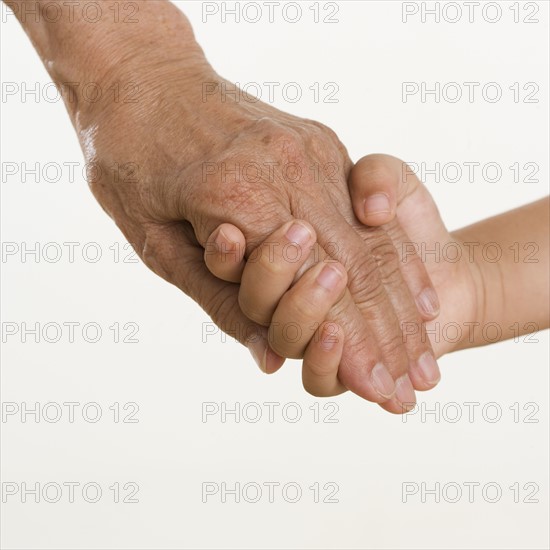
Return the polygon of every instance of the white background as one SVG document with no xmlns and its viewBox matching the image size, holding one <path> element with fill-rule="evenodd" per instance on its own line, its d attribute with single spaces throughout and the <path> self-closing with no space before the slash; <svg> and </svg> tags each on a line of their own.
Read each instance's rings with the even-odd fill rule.
<svg viewBox="0 0 550 550">
<path fill-rule="evenodd" d="M 18 254 L 2 259 L 2 319 L 3 323 L 96 322 L 104 329 L 99 343 L 86 343 L 79 327 L 71 344 L 66 331 L 58 343 L 22 341 L 21 334 L 7 337 L 2 347 L 2 399 L 5 403 L 98 402 L 104 415 L 96 424 L 84 420 L 78 406 L 74 423 L 68 421 L 67 408 L 58 423 L 11 415 L 2 422 L 2 481 L 21 484 L 79 482 L 73 504 L 66 491 L 58 503 L 23 501 L 19 492 L 2 505 L 2 544 L 3 548 L 144 548 L 446 548 L 548 548 L 548 331 L 534 335 L 538 343 L 506 342 L 441 358 L 443 380 L 434 391 L 419 395 L 419 412 L 405 420 L 349 394 L 332 399 L 336 423 L 323 422 L 330 410 L 302 390 L 298 362 L 290 362 L 274 377 L 262 376 L 243 347 L 217 334 L 203 343 L 202 324 L 209 320 L 195 303 L 137 263 L 114 262 L 110 245 L 125 245 L 122 235 L 94 201 L 80 172 L 71 184 L 66 170 L 58 182 L 6 174 L 6 163 L 82 163 L 81 152 L 63 104 L 17 95 L 2 98 L 2 242 L 25 245 L 77 242 L 75 262 L 70 263 L 66 249 L 57 263 Z M 510 1 L 501 3 L 501 20 L 489 24 L 478 7 L 472 24 L 465 9 L 458 23 L 421 21 L 420 13 L 402 22 L 402 2 L 338 2 L 337 24 L 314 23 L 311 2 L 303 2 L 303 15 L 294 25 L 285 21 L 279 8 L 272 24 L 265 13 L 260 23 L 221 21 L 220 14 L 202 22 L 201 1 L 182 4 L 214 68 L 233 82 L 299 82 L 304 98 L 293 104 L 276 94 L 276 107 L 329 124 L 339 135 L 354 159 L 371 152 L 385 152 L 432 167 L 434 163 L 497 162 L 504 170 L 499 182 L 485 182 L 478 167 L 474 183 L 464 175 L 458 183 L 425 179 L 451 229 L 545 196 L 548 182 L 548 2 L 537 2 L 539 23 L 515 23 Z M 3 6 L 1 67 L 3 82 L 42 86 L 51 81 L 23 31 Z M 421 101 L 419 95 L 402 102 L 402 82 L 481 82 L 473 102 Z M 270 504 L 266 486 L 260 502 L 237 502 L 231 494 L 223 504 L 220 493 L 202 501 L 202 483 L 280 483 Z M 264 414 L 257 423 L 214 415 L 202 422 L 202 409 L 205 402 L 234 404 L 258 403 Z M 456 504 L 452 487 L 436 503 L 433 495 L 402 498 L 402 484 L 460 484 L 464 493 Z M 515 102 L 509 86 L 533 81 L 539 86 L 538 103 Z M 136 482 L 138 503 L 115 503 L 109 485 Z M 337 82 L 337 103 L 314 102 L 309 85 Z M 139 343 L 114 343 L 111 325 L 137 323 Z M 137 423 L 114 422 L 111 404 L 138 403 Z M 315 503 L 310 485 L 338 484 L 337 503 Z M 538 182 L 515 181 L 509 165 L 536 162 Z M 479 92 L 486 82 L 497 82 L 504 92 L 501 100 L 490 104 Z M 290 481 L 299 484 L 303 493 L 297 504 L 286 502 L 279 488 Z M 104 493 L 95 505 L 82 499 L 82 484 L 99 483 Z M 85 243 L 100 243 L 103 257 L 96 263 L 85 262 L 81 252 Z M 499 502 L 489 503 L 480 490 L 491 481 L 503 489 Z M 283 405 L 297 402 L 303 417 L 293 424 L 282 416 Z M 526 503 L 525 483 L 537 484 L 536 503 Z M 439 421 L 419 415 L 423 407 L 444 411 Z M 264 402 L 278 402 L 273 423 L 269 421 Z M 464 482 L 480 482 L 471 503 Z M 479 402 L 471 423 L 464 402 Z M 520 503 L 508 487 L 519 483 Z M 513 403 L 519 403 L 519 422 L 514 422 Z M 523 422 L 533 408 L 535 423 Z M 320 422 L 315 422 L 313 409 L 320 406 Z M 489 422 L 499 407 L 503 418 Z M 532 10 L 520 9 L 521 21 Z M 463 418 L 452 423 L 458 409 Z"/>
</svg>

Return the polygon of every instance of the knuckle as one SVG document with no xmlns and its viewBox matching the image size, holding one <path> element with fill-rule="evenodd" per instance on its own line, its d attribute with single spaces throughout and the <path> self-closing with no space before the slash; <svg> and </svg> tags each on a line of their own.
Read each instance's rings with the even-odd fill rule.
<svg viewBox="0 0 550 550">
<path fill-rule="evenodd" d="M 261 120 L 257 125 L 255 131 L 257 137 L 256 142 L 265 146 L 257 151 L 264 158 L 263 163 L 267 159 L 273 167 L 273 179 L 291 185 L 301 184 L 310 182 L 310 167 L 312 154 L 316 149 L 310 144 L 320 141 L 314 139 L 314 134 L 318 133 L 316 128 L 312 127 L 304 132 L 299 125 L 292 127 L 270 121 Z"/>
<path fill-rule="evenodd" d="M 385 354 L 391 355 L 395 353 L 398 357 L 399 361 L 405 364 L 405 368 L 408 363 L 406 356 L 403 349 L 403 341 L 401 331 L 396 329 L 396 330 L 387 331 L 380 339 L 379 343 L 381 351 Z"/>
<path fill-rule="evenodd" d="M 378 265 L 372 257 L 367 257 L 353 262 L 348 270 L 350 283 L 349 285 L 350 291 L 358 304 L 366 304 L 373 306 L 382 304 L 385 300 L 385 290 Z"/>
<path fill-rule="evenodd" d="M 312 298 L 301 297 L 296 299 L 293 299 L 291 304 L 289 304 L 292 316 L 298 322 L 307 322 L 315 319 L 319 313 L 320 306 L 318 302 L 314 302 Z"/>
<path fill-rule="evenodd" d="M 238 295 L 238 304 L 242 312 L 247 318 L 253 322 L 263 326 L 269 326 L 271 317 L 270 312 L 263 311 L 256 300 L 248 294 L 243 292 L 241 285 L 241 290 Z"/>
<path fill-rule="evenodd" d="M 372 251 L 373 256 L 380 270 L 381 279 L 382 283 L 395 283 L 400 281 L 401 279 L 400 263 L 399 254 L 392 242 L 385 241 L 373 246 Z"/>
<path fill-rule="evenodd" d="M 267 280 L 264 279 L 266 286 L 273 280 L 278 280 L 287 274 L 289 266 L 283 259 L 274 252 L 272 252 L 265 247 L 258 248 L 259 254 L 256 265 L 258 269 L 252 269 L 251 275 L 257 280 L 263 277 L 267 277 Z M 254 261 L 248 265 L 254 266 Z"/>
<path fill-rule="evenodd" d="M 370 185 L 383 186 L 392 183 L 395 177 L 395 172 L 384 157 L 376 155 L 370 158 L 368 164 L 366 163 L 360 166 L 362 176 L 368 179 Z"/>
<path fill-rule="evenodd" d="M 315 120 L 307 120 L 317 131 L 312 134 L 317 137 L 317 141 L 325 144 L 332 149 L 336 149 L 344 159 L 350 159 L 347 150 L 335 131 L 328 126 Z"/>
<path fill-rule="evenodd" d="M 376 243 L 372 245 L 371 249 L 371 253 L 378 264 L 391 264 L 398 263 L 399 259 L 398 252 L 393 243 L 389 238 L 385 238 Z"/>
<path fill-rule="evenodd" d="M 255 124 L 254 133 L 259 137 L 262 144 L 271 147 L 290 146 L 299 144 L 301 140 L 298 132 L 295 128 L 288 125 L 277 122 L 269 118 L 265 117 L 258 120 Z"/>
<path fill-rule="evenodd" d="M 303 356 L 303 349 L 299 348 L 297 344 L 287 339 L 282 332 L 276 330 L 276 334 L 270 341 L 270 347 L 279 355 L 286 358 L 295 359 L 301 359 Z"/>
<path fill-rule="evenodd" d="M 385 228 L 375 227 L 361 230 L 364 240 L 368 247 L 368 251 L 378 266 L 384 266 L 389 264 L 398 266 L 400 254 L 392 238 L 392 234 L 397 237 L 395 231 L 389 231 Z"/>
<path fill-rule="evenodd" d="M 325 136 L 333 142 L 336 143 L 336 142 L 340 143 L 340 140 L 335 131 L 328 126 L 320 122 L 315 120 L 307 119 L 307 122 L 320 131 L 321 135 Z"/>
<path fill-rule="evenodd" d="M 308 361 L 307 367 L 313 376 L 321 378 L 329 377 L 328 376 L 333 374 L 335 370 L 332 364 L 317 361 Z"/>
</svg>

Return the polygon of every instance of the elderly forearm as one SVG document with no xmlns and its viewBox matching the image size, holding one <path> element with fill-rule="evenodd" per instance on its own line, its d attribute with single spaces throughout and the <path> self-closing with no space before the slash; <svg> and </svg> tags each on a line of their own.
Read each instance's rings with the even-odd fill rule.
<svg viewBox="0 0 550 550">
<path fill-rule="evenodd" d="M 44 0 L 3 0 L 11 8 L 33 43 L 52 79 L 59 85 L 67 103 L 67 94 L 79 97 L 75 89 L 85 83 L 97 83 L 106 91 L 111 85 L 136 81 L 144 92 L 155 86 L 159 78 L 170 79 L 170 75 L 162 71 L 165 67 L 177 65 L 177 79 L 193 78 L 208 66 L 201 49 L 195 40 L 191 26 L 183 13 L 167 0 L 143 1 L 124 3 L 114 0 L 92 3 L 82 0 L 60 1 Z M 68 105 L 72 116 L 74 110 Z"/>
</svg>

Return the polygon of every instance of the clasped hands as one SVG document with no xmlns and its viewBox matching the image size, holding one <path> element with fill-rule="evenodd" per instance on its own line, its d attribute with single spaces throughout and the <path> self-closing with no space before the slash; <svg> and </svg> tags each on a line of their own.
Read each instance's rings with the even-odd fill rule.
<svg viewBox="0 0 550 550">
<path fill-rule="evenodd" d="M 303 384 L 314 395 L 327 396 L 349 390 L 393 413 L 404 413 L 415 405 L 415 391 L 432 389 L 441 376 L 436 359 L 447 352 L 490 342 L 480 326 L 497 324 L 499 340 L 548 326 L 548 203 L 546 199 L 449 234 L 429 193 L 404 162 L 386 155 L 370 155 L 353 164 L 336 134 L 321 123 L 292 116 L 239 91 L 210 67 L 185 15 L 169 1 L 140 2 L 139 25 L 107 20 L 91 24 L 81 13 L 53 22 L 45 16 L 50 3 L 45 0 L 8 0 L 62 94 L 88 163 L 94 168 L 87 177 L 92 192 L 149 268 L 193 298 L 220 328 L 247 346 L 263 371 L 271 374 L 281 367 L 286 357 L 303 358 Z M 506 253 L 498 264 L 478 252 L 481 243 L 496 244 Z M 419 257 L 417 251 L 450 248 L 459 252 L 455 258 Z M 467 326 L 473 330 L 452 339 L 443 337 L 437 326 Z M 518 263 L 520 240 L 534 246 L 541 256 Z M 91 83 L 104 92 L 92 101 L 78 93 L 81 83 Z M 133 91 L 121 98 L 120 90 Z"/>
<path fill-rule="evenodd" d="M 403 413 L 415 405 L 415 390 L 430 390 L 440 379 L 436 355 L 423 325 L 440 314 L 437 293 L 424 264 L 415 254 L 402 258 L 405 245 L 428 229 L 426 238 L 449 238 L 432 203 L 421 193 L 414 195 L 426 203 L 411 206 L 410 195 L 420 183 L 392 157 L 372 156 L 354 165 L 334 132 L 320 123 L 291 116 L 253 98 L 215 94 L 216 90 L 231 85 L 213 71 L 196 43 L 178 44 L 179 36 L 188 39 L 191 32 L 186 19 L 176 9 L 167 20 L 165 48 L 140 50 L 133 56 L 127 40 L 120 39 L 121 55 L 113 48 L 98 72 L 106 87 L 131 81 L 138 82 L 141 94 L 138 102 L 114 102 L 104 99 L 93 104 L 68 106 L 87 161 L 100 168 L 89 182 L 92 191 L 148 267 L 194 299 L 220 328 L 245 344 L 265 372 L 275 372 L 287 357 L 304 358 L 303 379 L 306 389 L 317 395 L 333 395 L 347 389 L 393 413 Z M 401 203 L 407 200 L 414 215 L 401 217 Z M 287 244 L 299 251 L 299 260 L 289 256 Z"/>
<path fill-rule="evenodd" d="M 195 299 L 220 328 L 247 345 L 264 372 L 275 372 L 287 357 L 304 358 L 303 384 L 312 394 L 331 395 L 348 389 L 394 413 L 403 413 L 415 405 L 415 390 L 431 389 L 441 377 L 424 324 L 439 314 L 438 297 L 422 262 L 415 255 L 402 262 L 404 247 L 411 239 L 396 216 L 401 167 L 382 156 L 368 158 L 354 166 L 336 135 L 323 125 L 288 115 L 262 103 L 223 103 L 213 100 L 192 106 L 197 89 L 182 95 L 164 89 L 155 100 L 155 109 L 144 113 L 127 104 L 110 111 L 108 125 L 103 110 L 87 125 L 83 116 L 78 118 L 80 139 L 94 142 L 87 160 L 103 166 L 134 166 L 131 174 L 112 174 L 106 168 L 99 179 L 90 182 L 92 191 L 151 269 Z M 402 326 L 417 327 L 404 337 Z"/>
</svg>

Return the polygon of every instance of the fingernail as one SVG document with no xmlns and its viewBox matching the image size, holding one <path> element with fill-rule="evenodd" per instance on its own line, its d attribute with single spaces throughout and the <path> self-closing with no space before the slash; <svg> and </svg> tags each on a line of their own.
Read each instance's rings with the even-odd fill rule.
<svg viewBox="0 0 550 550">
<path fill-rule="evenodd" d="M 388 399 L 392 397 L 396 390 L 396 385 L 391 375 L 384 365 L 378 362 L 373 369 L 371 375 L 373 387 L 382 398 Z"/>
<path fill-rule="evenodd" d="M 265 358 L 265 373 L 269 374 L 273 373 L 280 368 L 283 362 L 284 364 L 284 359 L 275 352 L 268 346 L 266 351 Z"/>
<path fill-rule="evenodd" d="M 365 200 L 365 204 L 364 206 L 366 216 L 375 214 L 388 213 L 391 211 L 390 201 L 387 195 L 380 193 L 369 196 Z"/>
<path fill-rule="evenodd" d="M 410 412 L 415 408 L 416 404 L 416 398 L 415 394 L 414 389 L 408 375 L 405 375 L 396 380 L 396 391 L 395 396 L 403 408 L 404 412 Z"/>
<path fill-rule="evenodd" d="M 247 346 L 253 358 L 262 372 L 267 373 L 266 366 L 266 357 L 268 348 L 267 344 L 264 340 L 260 339 L 256 341 L 249 341 Z"/>
<path fill-rule="evenodd" d="M 233 252 L 237 247 L 238 243 L 229 239 L 229 238 L 222 229 L 220 229 L 214 241 L 219 251 L 224 252 L 222 253 L 229 252 Z"/>
<path fill-rule="evenodd" d="M 431 385 L 435 386 L 441 379 L 441 375 L 440 370 L 436 361 L 432 354 L 430 352 L 426 352 L 422 355 L 421 355 L 417 362 L 421 375 L 425 381 Z"/>
<path fill-rule="evenodd" d="M 438 297 L 435 291 L 431 288 L 426 288 L 418 295 L 417 300 L 417 307 L 426 315 L 432 317 L 438 314 L 440 309 Z"/>
<path fill-rule="evenodd" d="M 318 275 L 316 280 L 319 285 L 326 289 L 330 291 L 335 289 L 338 285 L 342 279 L 342 275 L 341 271 L 327 264 Z"/>
<path fill-rule="evenodd" d="M 215 243 L 219 246 L 219 245 L 227 243 L 227 237 L 223 231 L 224 230 L 220 229 L 217 234 L 215 239 Z"/>
<path fill-rule="evenodd" d="M 311 231 L 304 225 L 298 222 L 294 222 L 287 230 L 285 235 L 289 241 L 299 245 L 302 244 L 306 244 L 312 237 Z"/>
</svg>

